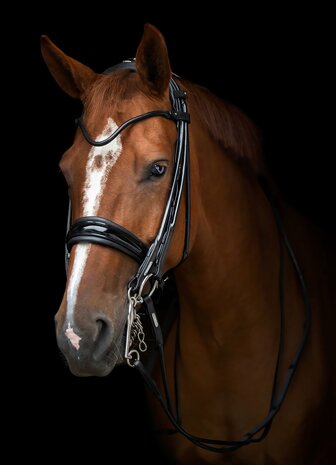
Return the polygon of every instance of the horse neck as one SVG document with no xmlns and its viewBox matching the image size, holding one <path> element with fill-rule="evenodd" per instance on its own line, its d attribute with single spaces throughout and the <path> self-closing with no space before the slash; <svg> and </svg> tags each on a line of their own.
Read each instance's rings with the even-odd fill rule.
<svg viewBox="0 0 336 465">
<path fill-rule="evenodd" d="M 192 228 L 195 228 L 193 246 L 188 260 L 177 270 L 176 274 L 181 304 L 181 323 L 185 322 L 189 332 L 194 328 L 200 339 L 200 345 L 206 331 L 219 347 L 224 339 L 232 338 L 241 344 L 242 339 L 239 334 L 245 335 L 243 343 L 254 344 L 253 338 L 260 337 L 263 326 L 266 334 L 270 334 L 270 326 L 274 326 L 274 333 L 278 322 L 278 282 L 277 275 L 279 256 L 277 231 L 270 206 L 254 174 L 249 173 L 230 156 L 201 128 L 196 128 L 191 134 L 192 172 Z M 257 323 L 259 332 L 250 331 Z"/>
</svg>

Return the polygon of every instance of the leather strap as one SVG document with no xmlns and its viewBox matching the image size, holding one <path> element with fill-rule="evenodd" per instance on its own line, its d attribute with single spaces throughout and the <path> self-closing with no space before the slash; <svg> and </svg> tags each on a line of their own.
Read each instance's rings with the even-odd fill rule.
<svg viewBox="0 0 336 465">
<path fill-rule="evenodd" d="M 73 245 L 81 242 L 85 242 L 97 244 L 116 249 L 125 254 L 128 255 L 140 264 L 142 263 L 148 251 L 148 248 L 139 238 L 129 231 L 121 226 L 105 218 L 101 217 L 90 216 L 77 219 L 71 226 L 66 237 L 68 252 L 70 252 Z"/>
</svg>

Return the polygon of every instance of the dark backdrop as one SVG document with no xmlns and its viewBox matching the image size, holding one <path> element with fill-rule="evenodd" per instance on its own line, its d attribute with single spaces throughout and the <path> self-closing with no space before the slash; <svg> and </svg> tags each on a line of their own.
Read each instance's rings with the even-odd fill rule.
<svg viewBox="0 0 336 465">
<path fill-rule="evenodd" d="M 81 112 L 80 104 L 63 93 L 48 73 L 39 52 L 39 35 L 45 33 L 65 52 L 97 71 L 102 71 L 108 67 L 134 55 L 142 33 L 143 24 L 148 21 L 159 27 L 166 38 L 173 70 L 180 75 L 203 85 L 242 109 L 260 126 L 264 137 L 265 155 L 269 166 L 290 201 L 314 222 L 331 231 L 335 230 L 333 199 L 336 194 L 333 182 L 332 158 L 334 147 L 331 139 L 334 132 L 329 115 L 331 105 L 331 40 L 328 27 L 312 14 L 309 21 L 288 16 L 254 20 L 230 15 L 219 19 L 214 12 L 210 18 L 196 21 L 187 16 L 171 15 L 168 20 L 157 14 L 112 17 L 109 25 L 94 30 L 77 24 L 76 30 L 67 27 L 49 28 L 45 25 L 23 32 L 25 56 L 20 58 L 20 67 L 25 69 L 28 80 L 22 88 L 25 117 L 28 122 L 29 151 L 20 162 L 20 170 L 27 185 L 21 196 L 20 205 L 28 220 L 27 256 L 29 289 L 24 296 L 24 328 L 33 337 L 26 341 L 23 367 L 20 371 L 25 388 L 23 392 L 22 428 L 32 428 L 30 419 L 35 418 L 37 439 L 52 444 L 57 440 L 57 454 L 65 443 L 72 446 L 74 454 L 109 452 L 111 458 L 121 450 L 126 460 L 142 457 L 153 460 L 154 452 L 141 382 L 128 370 L 118 370 L 106 379 L 78 379 L 70 375 L 56 347 L 53 324 L 53 317 L 61 300 L 65 280 L 63 256 L 63 244 L 67 205 L 67 189 L 58 168 L 60 157 L 71 143 L 74 132 L 74 120 Z M 49 432 L 58 420 L 61 430 L 56 437 Z M 34 441 L 30 447 L 34 457 L 39 456 L 39 448 Z"/>
</svg>

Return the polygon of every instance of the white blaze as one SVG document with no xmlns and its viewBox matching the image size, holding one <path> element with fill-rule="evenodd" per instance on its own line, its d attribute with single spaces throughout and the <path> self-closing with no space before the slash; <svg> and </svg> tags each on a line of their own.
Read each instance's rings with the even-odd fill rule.
<svg viewBox="0 0 336 465">
<path fill-rule="evenodd" d="M 76 303 L 79 285 L 84 272 L 86 261 L 92 244 L 80 243 L 76 245 L 75 255 L 72 269 L 71 274 L 68 285 L 67 292 L 67 320 L 73 322 L 73 316 L 74 310 Z"/>
<path fill-rule="evenodd" d="M 89 153 L 86 168 L 86 175 L 82 197 L 82 207 L 83 211 L 82 216 L 96 216 L 98 211 L 106 182 L 110 171 L 118 159 L 122 150 L 122 146 L 120 136 L 117 136 L 113 141 L 106 145 L 101 147 L 92 147 Z M 87 243 L 80 243 L 76 245 L 74 260 L 68 284 L 67 293 L 67 316 L 68 326 L 73 320 L 74 311 L 76 304 L 78 291 L 85 268 L 91 245 Z M 97 137 L 97 141 L 103 140 L 113 133 L 117 128 L 116 123 L 109 117 L 107 123 L 102 133 Z M 75 333 L 71 333 L 72 337 Z"/>
<path fill-rule="evenodd" d="M 120 135 L 107 145 L 100 147 L 93 146 L 89 153 L 86 169 L 86 178 L 85 182 L 82 203 L 83 201 L 83 216 L 93 216 L 97 214 L 103 192 L 109 172 L 118 159 L 120 155 L 122 148 Z M 101 135 L 98 136 L 97 141 L 105 139 L 117 129 L 116 123 L 110 118 L 108 118 L 107 124 Z"/>
</svg>

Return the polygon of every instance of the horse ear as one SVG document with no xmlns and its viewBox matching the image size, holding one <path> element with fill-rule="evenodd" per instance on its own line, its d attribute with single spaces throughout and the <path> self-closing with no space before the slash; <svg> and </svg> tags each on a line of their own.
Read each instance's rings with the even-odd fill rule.
<svg viewBox="0 0 336 465">
<path fill-rule="evenodd" d="M 45 62 L 49 70 L 53 77 L 59 85 L 66 93 L 75 98 L 81 98 L 88 87 L 98 75 L 88 67 L 73 59 L 68 56 L 62 51 L 46 36 L 41 36 L 41 51 Z"/>
<path fill-rule="evenodd" d="M 165 40 L 160 31 L 150 24 L 146 24 L 144 28 L 144 33 L 136 54 L 136 65 L 138 73 L 141 79 L 151 91 L 161 95 L 167 90 L 171 76 L 171 70 L 169 61 L 168 52 L 166 45 Z"/>
</svg>

